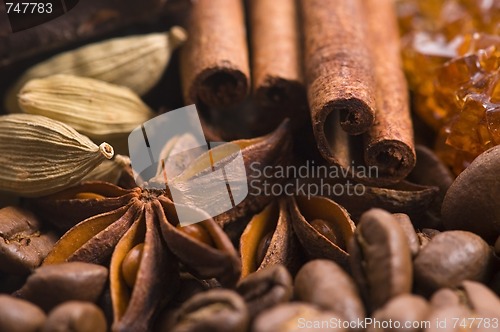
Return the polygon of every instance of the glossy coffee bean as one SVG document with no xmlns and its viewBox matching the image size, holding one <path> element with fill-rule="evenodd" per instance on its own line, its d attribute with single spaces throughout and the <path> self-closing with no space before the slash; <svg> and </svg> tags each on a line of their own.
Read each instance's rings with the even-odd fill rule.
<svg viewBox="0 0 500 332">
<path fill-rule="evenodd" d="M 291 303 L 281 304 L 263 312 L 257 317 L 252 326 L 251 332 L 274 332 L 278 331 L 282 332 L 303 331 L 320 331 L 343 332 L 347 330 L 341 326 L 342 317 L 334 312 L 330 311 L 324 311 L 313 305 L 299 302 L 293 302 Z"/>
<path fill-rule="evenodd" d="M 49 314 L 42 330 L 42 332 L 64 332 L 68 331 L 77 332 L 106 332 L 107 326 L 105 317 L 101 309 L 92 303 L 75 301 L 69 301 L 55 307 Z"/>
<path fill-rule="evenodd" d="M 19 299 L 6 295 L 0 295 L 0 331 L 17 332 L 32 332 L 39 331 L 46 319 L 45 313 L 37 306 L 27 301 Z"/>
<path fill-rule="evenodd" d="M 162 331 L 176 332 L 199 331 L 218 331 L 222 332 L 243 331 L 247 329 L 249 322 L 249 317 L 247 307 L 242 297 L 235 292 L 228 290 L 213 289 L 202 293 L 197 294 L 184 303 L 178 311 L 174 320 L 173 319 L 174 327 L 165 326 Z"/>
<path fill-rule="evenodd" d="M 478 236 L 473 233 L 464 231 L 447 231 L 434 236 L 428 244 L 422 248 L 420 252 L 414 261 L 414 270 L 416 283 L 419 289 L 425 293 L 430 293 L 442 287 L 457 287 L 462 281 L 467 280 L 479 281 L 483 282 L 487 281 L 490 275 L 491 261 L 491 251 L 487 243 Z"/>
<path fill-rule="evenodd" d="M 394 296 L 411 292 L 413 281 L 412 259 L 407 237 L 397 220 L 392 214 L 380 209 L 372 209 L 362 215 L 354 236 L 349 244 L 350 264 L 353 276 L 368 305 L 369 310 L 372 311 L 382 306 Z"/>
<path fill-rule="evenodd" d="M 17 207 L 6 207 L 0 210 L 0 236 L 2 240 L 0 242 L 0 270 L 12 274 L 27 275 L 41 264 L 46 255 L 51 251 L 57 239 L 55 235 L 51 233 L 40 232 L 41 224 L 37 218 L 30 212 Z"/>
<path fill-rule="evenodd" d="M 355 283 L 347 273 L 338 265 L 335 262 L 327 260 L 313 260 L 304 265 L 297 274 L 294 282 L 296 298 L 301 301 L 313 304 L 324 310 L 335 312 L 346 320 L 351 321 L 365 318 L 365 311 Z"/>
<path fill-rule="evenodd" d="M 105 267 L 98 265 L 79 262 L 72 262 L 59 264 L 43 266 L 37 269 L 27 280 L 24 286 L 16 292 L 16 296 L 18 296 L 36 304 L 47 312 L 59 304 L 67 301 L 74 300 L 92 302 L 96 302 L 101 294 L 107 281 L 108 271 Z"/>
<path fill-rule="evenodd" d="M 421 330 L 419 325 L 407 327 L 405 326 L 406 322 L 417 322 L 424 321 L 430 313 L 430 306 L 426 300 L 422 297 L 408 294 L 403 294 L 393 298 L 382 307 L 376 311 L 372 316 L 374 320 L 385 322 L 393 321 L 392 328 L 384 328 L 380 325 L 370 325 L 367 330 L 367 332 L 394 332 L 398 331 L 405 332 L 418 332 Z M 399 329 L 395 327 L 399 325 Z"/>
<path fill-rule="evenodd" d="M 250 317 L 253 318 L 261 312 L 278 304 L 289 301 L 292 297 L 293 293 L 293 284 L 291 275 L 285 267 L 281 265 L 274 265 L 250 274 L 239 283 L 236 290 L 243 298 L 247 305 Z"/>
<path fill-rule="evenodd" d="M 410 250 L 413 258 L 418 254 L 420 247 L 420 241 L 409 216 L 405 214 L 401 213 L 396 213 L 392 215 L 397 219 L 407 238 Z"/>
</svg>

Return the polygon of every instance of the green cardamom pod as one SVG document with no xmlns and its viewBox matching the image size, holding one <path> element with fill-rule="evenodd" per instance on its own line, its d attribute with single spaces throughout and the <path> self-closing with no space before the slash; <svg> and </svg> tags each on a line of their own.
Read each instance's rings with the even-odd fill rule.
<svg viewBox="0 0 500 332">
<path fill-rule="evenodd" d="M 127 135 L 138 126 L 150 119 L 155 115 L 147 105 L 130 89 L 94 79 L 67 75 L 55 75 L 44 78 L 31 80 L 23 87 L 19 94 L 19 104 L 25 113 L 40 115 L 66 123 L 81 133 L 96 141 L 119 135 Z"/>
<path fill-rule="evenodd" d="M 125 169 L 130 166 L 130 158 L 127 156 L 117 154 L 112 160 L 105 160 L 82 179 L 84 181 L 103 181 L 108 182 L 113 184 L 117 184 Z"/>
<path fill-rule="evenodd" d="M 149 91 L 157 84 L 164 72 L 169 62 L 172 52 L 187 39 L 187 34 L 183 28 L 176 26 L 166 33 L 156 33 L 116 38 L 86 45 L 74 50 L 64 52 L 36 65 L 23 74 L 9 90 L 5 100 L 5 107 L 11 113 L 17 113 L 22 112 L 17 102 L 17 95 L 25 83 L 35 78 L 41 78 L 58 74 L 65 74 L 92 78 L 127 87 L 139 95 L 143 95 Z"/>
<path fill-rule="evenodd" d="M 87 137 L 81 134 L 66 124 L 41 116 L 25 114 L 13 114 L 0 117 L 0 191 L 4 191 L 27 197 L 40 196 L 54 193 L 77 184 L 80 180 L 104 160 L 113 158 L 114 152 L 112 146 L 106 143 L 97 146 Z"/>
</svg>

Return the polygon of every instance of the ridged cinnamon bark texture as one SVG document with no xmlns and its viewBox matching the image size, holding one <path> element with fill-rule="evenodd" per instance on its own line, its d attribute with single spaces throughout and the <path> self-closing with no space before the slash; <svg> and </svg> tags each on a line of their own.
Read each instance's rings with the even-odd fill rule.
<svg viewBox="0 0 500 332">
<path fill-rule="evenodd" d="M 185 104 L 199 103 L 205 106 L 218 107 L 231 105 L 244 100 L 248 93 L 250 83 L 249 74 L 248 51 L 242 1 L 238 0 L 197 0 L 193 4 L 188 26 L 188 40 L 184 47 L 181 56 L 181 75 Z"/>
<path fill-rule="evenodd" d="M 308 115 L 307 108 L 307 101 L 302 70 L 298 16 L 296 0 L 248 0 L 248 7 L 251 31 L 252 67 L 252 80 L 253 92 L 257 102 L 262 109 L 262 113 L 260 117 L 259 126 L 265 124 L 271 128 L 276 127 L 285 117 L 289 117 L 294 125 L 302 125 Z"/>
<path fill-rule="evenodd" d="M 402 66 L 400 51 L 398 24 L 394 6 L 392 0 L 363 0 L 371 42 L 377 88 L 376 97 L 376 113 L 374 125 L 370 128 L 365 137 L 365 161 L 368 166 L 378 166 L 379 176 L 392 180 L 399 180 L 407 176 L 415 165 L 416 159 L 413 134 L 412 122 L 409 108 L 408 89 Z"/>
<path fill-rule="evenodd" d="M 333 114 L 340 113 L 341 127 L 350 134 L 360 134 L 367 131 L 374 121 L 375 98 L 375 87 L 374 72 L 370 54 L 362 8 L 360 0 L 338 0 L 334 1 L 314 0 L 300 0 L 304 28 L 305 68 L 309 102 L 314 131 L 320 152 L 327 159 L 333 162 L 334 157 L 324 128 L 332 125 L 328 122 L 338 121 Z"/>
</svg>

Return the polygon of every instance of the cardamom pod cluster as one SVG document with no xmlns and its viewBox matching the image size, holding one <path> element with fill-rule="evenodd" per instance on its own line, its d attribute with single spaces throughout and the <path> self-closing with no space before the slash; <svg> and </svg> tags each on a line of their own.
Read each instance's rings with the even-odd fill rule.
<svg viewBox="0 0 500 332">
<path fill-rule="evenodd" d="M 160 79 L 170 59 L 171 53 L 187 39 L 186 33 L 181 27 L 175 26 L 166 33 L 155 33 L 143 35 L 122 37 L 95 43 L 62 53 L 36 65 L 23 74 L 9 90 L 6 96 L 5 103 L 6 110 L 12 113 L 22 112 L 17 102 L 17 94 L 26 83 L 31 80 L 57 74 L 65 74 L 93 78 L 127 87 L 140 95 L 147 93 Z"/>
<path fill-rule="evenodd" d="M 68 125 L 42 116 L 27 114 L 12 114 L 0 117 L 0 191 L 12 192 L 21 196 L 39 196 L 53 193 L 77 184 L 87 174 L 103 161 L 112 158 L 114 154 L 113 148 L 107 143 L 102 143 L 99 147 L 87 137 L 80 134 Z"/>
<path fill-rule="evenodd" d="M 97 141 L 104 136 L 108 137 L 114 135 L 127 134 L 139 125 L 152 118 L 154 114 L 150 108 L 130 89 L 94 79 L 69 75 L 55 75 L 44 78 L 31 80 L 23 87 L 19 94 L 19 104 L 25 113 L 41 115 L 66 123 L 81 133 Z"/>
</svg>

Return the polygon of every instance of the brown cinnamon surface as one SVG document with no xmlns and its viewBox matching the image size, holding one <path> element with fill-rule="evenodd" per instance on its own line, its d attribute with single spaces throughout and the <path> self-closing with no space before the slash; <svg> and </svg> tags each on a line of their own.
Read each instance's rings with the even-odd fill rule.
<svg viewBox="0 0 500 332">
<path fill-rule="evenodd" d="M 371 42 L 377 87 L 376 98 L 376 114 L 374 123 L 365 136 L 365 161 L 368 166 L 378 166 L 379 176 L 391 180 L 400 180 L 407 176 L 415 165 L 416 159 L 412 123 L 409 106 L 408 89 L 403 70 L 400 53 L 399 34 L 395 9 L 392 0 L 363 0 Z"/>
<path fill-rule="evenodd" d="M 308 89 L 308 96 L 314 130 L 320 151 L 327 160 L 333 161 L 334 157 L 332 150 L 325 134 L 325 126 L 334 126 L 331 121 L 337 121 L 335 113 L 339 113 L 342 129 L 351 134 L 360 134 L 367 131 L 374 121 L 375 98 L 375 84 L 374 73 L 360 0 L 338 0 L 334 1 L 314 0 L 300 0 L 303 19 L 303 25 L 305 56 L 305 70 Z"/>
<path fill-rule="evenodd" d="M 306 95 L 302 70 L 297 2 L 294 0 L 248 0 L 248 12 L 251 34 L 252 72 L 252 82 L 254 96 L 258 105 L 263 108 L 259 123 L 272 129 L 286 117 L 290 118 L 293 124 L 302 123 L 308 116 Z"/>
<path fill-rule="evenodd" d="M 188 25 L 189 38 L 181 53 L 181 75 L 185 104 L 197 103 L 213 107 L 227 106 L 244 100 L 248 92 L 250 83 L 249 74 L 248 52 L 242 0 L 198 0 L 193 2 L 192 10 Z"/>
</svg>

